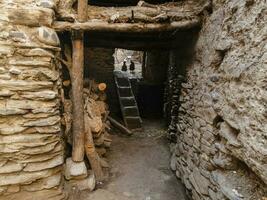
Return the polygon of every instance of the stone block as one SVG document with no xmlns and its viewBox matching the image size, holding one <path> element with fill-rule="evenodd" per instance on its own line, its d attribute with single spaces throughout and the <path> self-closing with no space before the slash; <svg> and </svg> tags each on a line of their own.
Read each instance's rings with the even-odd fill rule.
<svg viewBox="0 0 267 200">
<path fill-rule="evenodd" d="M 70 180 L 67 184 L 72 188 L 74 187 L 81 191 L 87 190 L 88 191 L 93 191 L 95 189 L 96 183 L 95 177 L 93 173 L 87 172 L 90 174 L 87 178 L 78 180 Z"/>
<path fill-rule="evenodd" d="M 86 178 L 88 174 L 87 173 L 87 169 L 85 164 L 84 161 L 80 162 L 76 162 L 72 161 L 72 158 L 68 158 L 66 159 L 65 170 L 65 177 L 67 180 L 76 179 L 81 179 Z"/>
<path fill-rule="evenodd" d="M 194 168 L 193 173 L 192 172 L 189 176 L 189 179 L 191 183 L 195 189 L 199 194 L 208 195 L 210 194 L 208 192 L 209 186 L 211 183 L 208 179 L 203 176 L 197 168 Z"/>
<path fill-rule="evenodd" d="M 39 41 L 44 43 L 48 45 L 57 46 L 58 46 L 60 42 L 56 32 L 52 29 L 47 27 L 42 26 L 44 27 L 39 27 L 38 29 L 38 33 L 37 37 Z"/>
<path fill-rule="evenodd" d="M 0 169 L 0 174 L 12 173 L 13 172 L 18 172 L 22 170 L 24 166 L 23 165 L 23 164 L 12 162 L 7 162 L 7 163 L 1 166 Z"/>
<path fill-rule="evenodd" d="M 62 175 L 61 173 L 57 173 L 57 174 L 50 176 L 49 177 L 38 180 L 28 185 L 25 185 L 21 186 L 22 190 L 31 192 L 35 191 L 39 191 L 41 190 L 54 188 L 60 185 L 61 181 Z"/>
<path fill-rule="evenodd" d="M 237 138 L 238 132 L 237 130 L 231 127 L 228 123 L 224 122 L 222 123 L 221 123 L 219 131 L 220 136 L 221 136 L 227 140 L 227 143 L 235 147 L 240 147 L 242 146 L 240 142 L 239 142 Z"/>
<path fill-rule="evenodd" d="M 31 172 L 34 171 L 40 171 L 46 169 L 52 168 L 62 165 L 64 161 L 63 159 L 63 155 L 59 155 L 49 160 L 41 162 L 31 163 L 27 164 L 27 166 L 22 170 L 25 171 Z"/>
</svg>

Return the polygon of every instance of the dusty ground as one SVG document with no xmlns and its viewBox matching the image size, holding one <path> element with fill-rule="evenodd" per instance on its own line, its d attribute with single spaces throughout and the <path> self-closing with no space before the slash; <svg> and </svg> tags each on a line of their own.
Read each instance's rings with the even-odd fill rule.
<svg viewBox="0 0 267 200">
<path fill-rule="evenodd" d="M 183 186 L 175 177 L 171 170 L 169 168 L 169 158 L 170 156 L 167 142 L 164 138 L 164 129 L 159 120 L 152 122 L 145 122 L 145 131 L 135 134 L 131 137 L 129 137 L 118 135 L 113 135 L 113 143 L 108 158 L 111 166 L 109 182 L 104 185 L 92 193 L 84 192 L 80 195 L 80 199 L 85 200 L 179 200 L 185 200 L 186 198 Z"/>
</svg>

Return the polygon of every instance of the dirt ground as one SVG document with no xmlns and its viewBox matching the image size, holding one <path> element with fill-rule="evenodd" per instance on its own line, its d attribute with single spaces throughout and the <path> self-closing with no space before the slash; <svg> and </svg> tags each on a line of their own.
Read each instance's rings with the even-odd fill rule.
<svg viewBox="0 0 267 200">
<path fill-rule="evenodd" d="M 130 137 L 120 135 L 113 135 L 113 141 L 112 146 L 108 155 L 108 159 L 111 167 L 109 181 L 95 191 L 90 193 L 88 192 L 83 192 L 79 195 L 81 200 L 179 200 L 185 200 L 186 197 L 183 185 L 177 179 L 169 167 L 169 158 L 170 156 L 167 142 L 164 136 L 164 128 L 160 121 L 150 122 L 144 122 L 145 131 L 137 133 Z"/>
</svg>

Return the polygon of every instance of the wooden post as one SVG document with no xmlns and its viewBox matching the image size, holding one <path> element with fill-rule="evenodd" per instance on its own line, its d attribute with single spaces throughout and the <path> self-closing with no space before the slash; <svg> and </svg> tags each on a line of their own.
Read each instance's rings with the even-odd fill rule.
<svg viewBox="0 0 267 200">
<path fill-rule="evenodd" d="M 73 56 L 72 61 L 73 59 L 71 75 L 72 80 L 72 90 L 73 112 L 73 126 L 72 124 L 73 132 L 73 139 L 72 160 L 78 162 L 83 161 L 84 157 L 85 134 L 84 129 L 84 113 L 83 90 L 83 83 L 84 61 L 84 50 L 83 31 L 74 31 L 72 37 Z M 85 22 L 87 19 L 87 0 L 78 0 L 78 22 Z"/>
<path fill-rule="evenodd" d="M 84 113 L 83 91 L 83 84 L 84 52 L 83 37 L 83 33 L 78 31 L 74 31 L 72 37 L 73 56 L 72 60 L 73 60 L 71 75 L 72 89 L 73 112 L 73 123 L 72 127 L 73 137 L 72 160 L 78 162 L 83 161 L 84 157 L 84 140 L 85 136 L 84 133 L 84 118 L 83 111 Z"/>
<path fill-rule="evenodd" d="M 85 22 L 87 21 L 88 5 L 88 0 L 78 0 L 78 21 L 81 22 Z"/>
</svg>

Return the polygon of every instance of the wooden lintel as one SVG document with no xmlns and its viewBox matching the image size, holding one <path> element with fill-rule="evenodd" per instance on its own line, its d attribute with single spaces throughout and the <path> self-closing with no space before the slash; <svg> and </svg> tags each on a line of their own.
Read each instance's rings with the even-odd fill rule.
<svg viewBox="0 0 267 200">
<path fill-rule="evenodd" d="M 76 30 L 90 31 L 107 32 L 115 32 L 130 33 L 128 32 L 135 33 L 151 33 L 175 31 L 180 30 L 184 30 L 196 27 L 200 25 L 200 20 L 196 18 L 196 19 L 180 21 L 168 23 L 147 23 L 149 24 L 141 23 L 118 23 L 98 22 L 92 21 L 81 23 L 77 22 L 75 23 L 58 21 L 54 22 L 53 27 L 57 32 Z"/>
</svg>

